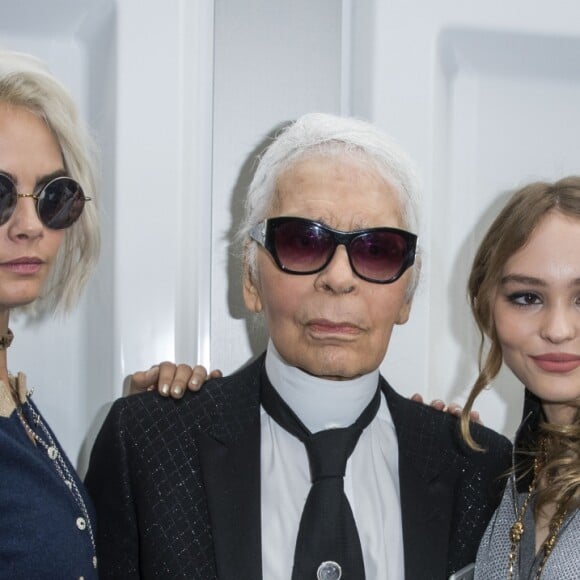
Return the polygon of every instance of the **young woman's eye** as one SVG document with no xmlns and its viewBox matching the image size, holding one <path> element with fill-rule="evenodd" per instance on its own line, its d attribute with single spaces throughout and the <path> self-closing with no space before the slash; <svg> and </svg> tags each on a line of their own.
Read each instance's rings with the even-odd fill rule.
<svg viewBox="0 0 580 580">
<path fill-rule="evenodd" d="M 519 306 L 527 306 L 539 304 L 541 303 L 541 298 L 536 293 L 530 292 L 519 292 L 508 295 L 508 301 Z"/>
</svg>

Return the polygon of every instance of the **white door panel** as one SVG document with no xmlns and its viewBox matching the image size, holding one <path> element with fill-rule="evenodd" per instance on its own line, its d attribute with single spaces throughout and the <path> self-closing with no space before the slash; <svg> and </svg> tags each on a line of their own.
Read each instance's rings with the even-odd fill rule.
<svg viewBox="0 0 580 580">
<path fill-rule="evenodd" d="M 371 0 L 246 0 L 166 0 L 66 0 L 48 5 L 42 0 L 12 3 L 0 23 L 1 46 L 36 53 L 72 91 L 102 150 L 103 252 L 99 268 L 80 307 L 68 319 L 31 327 L 15 322 L 16 339 L 11 350 L 11 368 L 26 370 L 36 390 L 35 397 L 74 460 L 87 429 L 101 405 L 120 394 L 123 376 L 165 358 L 199 362 L 231 372 L 261 350 L 265 339 L 247 317 L 241 300 L 240 269 L 231 241 L 253 165 L 252 155 L 278 125 L 309 111 L 351 113 L 378 123 L 415 157 L 424 180 L 423 277 L 408 325 L 396 328 L 383 370 L 397 390 L 450 400 L 463 396 L 475 375 L 478 340 L 465 300 L 465 282 L 472 255 L 481 235 L 509 191 L 527 181 L 579 172 L 580 82 L 580 10 L 575 3 L 514 0 L 510 2 Z M 521 389 L 506 373 L 479 405 L 486 423 L 509 434 L 518 420 Z"/>
<path fill-rule="evenodd" d="M 580 71 L 577 58 L 580 38 L 580 24 L 577 7 L 561 2 L 549 6 L 534 2 L 486 3 L 439 2 L 435 3 L 375 2 L 375 26 L 372 97 L 365 113 L 401 142 L 418 162 L 425 181 L 423 246 L 425 250 L 423 287 L 419 290 L 409 326 L 394 340 L 383 370 L 403 392 L 423 391 L 430 398 L 440 397 L 449 401 L 464 397 L 477 373 L 478 337 L 467 306 L 465 287 L 472 257 L 486 227 L 514 189 L 533 179 L 556 179 L 567 174 L 580 172 L 578 133 L 580 118 L 578 107 Z M 503 372 L 489 392 L 485 392 L 478 404 L 486 424 L 508 434 L 512 433 L 521 415 L 522 388 L 508 372 Z M 411 352 L 415 353 L 414 364 L 399 364 Z"/>
</svg>

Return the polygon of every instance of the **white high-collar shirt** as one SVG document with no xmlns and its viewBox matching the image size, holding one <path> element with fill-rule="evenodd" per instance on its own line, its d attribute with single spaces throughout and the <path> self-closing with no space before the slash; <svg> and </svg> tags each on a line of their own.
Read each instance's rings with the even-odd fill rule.
<svg viewBox="0 0 580 580">
<path fill-rule="evenodd" d="M 383 394 L 377 415 L 364 431 L 347 463 L 344 484 L 360 537 L 367 580 L 400 580 L 404 578 L 404 564 L 398 466 L 398 447 L 394 425 Z M 308 458 L 303 443 L 278 425 L 262 408 L 261 413 L 261 510 L 263 579 L 268 580 L 291 580 L 297 534 L 304 505 L 311 486 Z M 351 426 L 371 400 L 377 388 L 379 375 L 377 371 L 350 381 L 334 381 L 317 378 L 285 363 L 270 340 L 266 357 L 266 370 L 269 380 L 284 400 L 311 432 L 332 428 Z"/>
</svg>

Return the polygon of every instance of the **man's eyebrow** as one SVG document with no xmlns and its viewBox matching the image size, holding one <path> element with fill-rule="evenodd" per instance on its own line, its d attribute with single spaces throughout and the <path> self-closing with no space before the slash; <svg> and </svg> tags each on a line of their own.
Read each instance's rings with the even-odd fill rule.
<svg viewBox="0 0 580 580">
<path fill-rule="evenodd" d="M 349 232 L 370 229 L 374 226 L 364 225 L 361 221 L 354 222 L 353 226 L 346 230 L 342 230 L 335 227 L 329 222 L 333 221 L 323 217 L 320 217 L 312 220 L 325 226 L 332 229 L 339 231 L 344 231 Z"/>
</svg>

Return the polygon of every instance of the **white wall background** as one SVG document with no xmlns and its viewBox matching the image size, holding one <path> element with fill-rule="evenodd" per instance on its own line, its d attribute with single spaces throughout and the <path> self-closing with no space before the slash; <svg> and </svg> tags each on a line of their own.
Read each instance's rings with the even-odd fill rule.
<svg viewBox="0 0 580 580">
<path fill-rule="evenodd" d="M 261 350 L 265 339 L 246 317 L 240 295 L 239 268 L 231 242 L 255 154 L 278 125 L 311 110 L 351 114 L 374 121 L 403 145 L 417 161 L 424 179 L 424 276 L 409 323 L 395 333 L 382 371 L 402 393 L 422 392 L 427 398 L 462 399 L 476 373 L 477 338 L 467 309 L 464 290 L 469 264 L 479 238 L 509 191 L 529 180 L 580 172 L 580 100 L 580 8 L 573 2 L 529 0 L 475 2 L 412 0 L 243 0 L 22 0 L 18 3 L 1 0 L 0 47 L 36 53 L 72 91 L 101 148 L 104 249 L 100 265 L 82 305 L 68 319 L 36 325 L 16 324 L 10 367 L 27 371 L 37 401 L 73 459 L 79 459 L 82 441 L 104 405 L 120 394 L 124 376 L 166 358 L 202 363 L 231 372 Z M 520 413 L 521 389 L 506 372 L 479 405 L 487 424 L 511 435 Z"/>
</svg>

